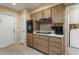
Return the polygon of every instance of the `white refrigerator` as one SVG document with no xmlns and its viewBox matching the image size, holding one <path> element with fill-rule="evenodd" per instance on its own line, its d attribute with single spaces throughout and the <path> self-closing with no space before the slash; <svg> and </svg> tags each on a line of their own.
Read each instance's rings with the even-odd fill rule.
<svg viewBox="0 0 79 59">
<path fill-rule="evenodd" d="M 79 29 L 70 29 L 70 46 L 72 47 L 79 48 Z"/>
</svg>

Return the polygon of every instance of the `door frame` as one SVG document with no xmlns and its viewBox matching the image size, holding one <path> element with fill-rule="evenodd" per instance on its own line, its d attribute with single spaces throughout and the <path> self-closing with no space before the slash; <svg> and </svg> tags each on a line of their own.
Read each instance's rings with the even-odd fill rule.
<svg viewBox="0 0 79 59">
<path fill-rule="evenodd" d="M 9 13 L 0 12 L 0 14 L 7 15 L 14 17 L 14 46 L 16 43 L 16 16 L 15 15 L 7 14 Z"/>
<path fill-rule="evenodd" d="M 69 45 L 69 25 L 68 12 L 68 7 L 70 6 L 66 6 L 65 9 L 65 19 L 64 24 L 65 22 L 64 26 L 65 32 L 64 36 L 65 34 L 65 39 L 64 37 L 65 41 L 65 54 L 68 55 L 69 53 L 68 49 Z"/>
</svg>

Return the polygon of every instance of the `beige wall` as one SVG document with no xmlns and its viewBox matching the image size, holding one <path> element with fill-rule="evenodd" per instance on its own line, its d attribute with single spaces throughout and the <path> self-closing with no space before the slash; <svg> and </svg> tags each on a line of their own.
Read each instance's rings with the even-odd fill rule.
<svg viewBox="0 0 79 59">
<path fill-rule="evenodd" d="M 51 28 L 51 24 L 41 24 L 40 26 L 40 30 L 43 31 L 51 31 L 52 29 Z"/>
<path fill-rule="evenodd" d="M 25 10 L 21 11 L 21 16 L 25 17 L 26 20 L 30 20 L 30 11 L 27 9 L 23 9 Z"/>
<path fill-rule="evenodd" d="M 19 12 L 5 7 L 1 6 L 0 7 L 0 13 L 6 13 L 4 14 L 14 15 L 16 18 L 16 43 L 20 42 L 19 41 Z"/>
</svg>

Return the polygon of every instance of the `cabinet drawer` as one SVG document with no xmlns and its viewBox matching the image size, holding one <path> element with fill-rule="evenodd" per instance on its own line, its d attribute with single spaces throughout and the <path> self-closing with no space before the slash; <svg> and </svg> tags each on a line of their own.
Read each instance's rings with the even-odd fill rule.
<svg viewBox="0 0 79 59">
<path fill-rule="evenodd" d="M 48 41 L 43 40 L 38 38 L 34 38 L 34 43 L 37 43 L 45 47 L 48 47 Z"/>
<path fill-rule="evenodd" d="M 58 42 L 49 41 L 49 45 L 52 47 L 54 47 L 61 48 L 61 44 L 62 43 Z"/>
<path fill-rule="evenodd" d="M 39 38 L 39 35 L 34 35 L 34 37 Z"/>
<path fill-rule="evenodd" d="M 52 53 L 61 54 L 61 49 L 57 49 L 59 48 L 49 46 L 49 51 L 52 51 Z M 50 55 L 50 52 L 49 53 Z"/>
<path fill-rule="evenodd" d="M 40 36 L 40 39 L 47 40 L 48 42 L 48 37 L 46 36 Z"/>
<path fill-rule="evenodd" d="M 33 34 L 31 33 L 27 33 L 28 36 L 33 36 Z"/>
<path fill-rule="evenodd" d="M 39 38 L 34 38 L 34 43 L 38 43 L 39 42 Z"/>
<path fill-rule="evenodd" d="M 54 37 L 49 37 L 49 41 L 57 42 L 61 42 L 62 40 L 62 38 Z"/>
<path fill-rule="evenodd" d="M 40 39 L 39 42 L 39 44 L 48 48 L 48 41 L 47 41 Z"/>
<path fill-rule="evenodd" d="M 34 41 L 32 39 L 28 39 L 27 42 L 32 43 Z"/>
<path fill-rule="evenodd" d="M 33 39 L 33 35 L 30 33 L 27 34 L 27 39 Z"/>
<path fill-rule="evenodd" d="M 32 40 L 34 38 L 31 36 L 27 36 L 28 41 L 29 39 Z"/>
<path fill-rule="evenodd" d="M 48 54 L 48 48 L 47 48 L 36 43 L 34 44 L 34 48 L 35 48 L 40 51 L 45 53 Z"/>
</svg>

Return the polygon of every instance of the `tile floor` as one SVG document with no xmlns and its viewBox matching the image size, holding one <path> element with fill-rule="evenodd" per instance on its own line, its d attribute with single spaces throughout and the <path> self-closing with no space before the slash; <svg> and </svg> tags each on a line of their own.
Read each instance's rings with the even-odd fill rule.
<svg viewBox="0 0 79 59">
<path fill-rule="evenodd" d="M 69 47 L 68 50 L 68 54 L 71 55 L 79 55 L 79 49 L 77 48 Z"/>
<path fill-rule="evenodd" d="M 16 44 L 18 45 L 11 45 L 7 47 L 3 48 L 0 48 L 0 55 L 44 55 L 44 54 L 38 51 L 27 46 L 25 46 L 21 44 Z M 68 49 L 68 52 L 69 50 L 68 55 L 79 55 L 79 49 L 70 47 Z"/>
<path fill-rule="evenodd" d="M 44 54 L 38 51 L 36 51 L 36 50 L 29 47 L 27 46 L 26 48 L 25 46 L 21 44 L 16 44 L 18 45 L 13 46 L 15 45 L 11 45 L 9 46 L 4 48 L 0 48 L 0 55 L 44 55 Z"/>
</svg>

